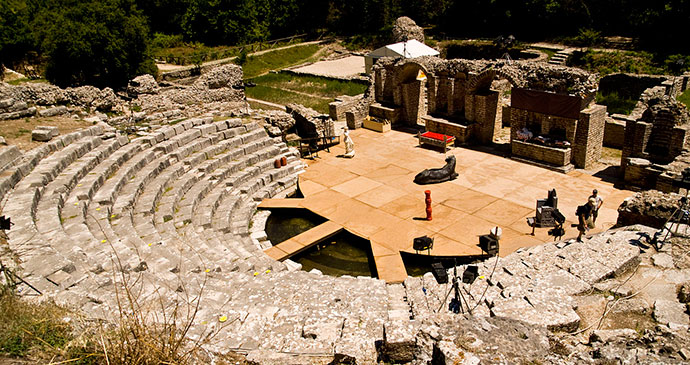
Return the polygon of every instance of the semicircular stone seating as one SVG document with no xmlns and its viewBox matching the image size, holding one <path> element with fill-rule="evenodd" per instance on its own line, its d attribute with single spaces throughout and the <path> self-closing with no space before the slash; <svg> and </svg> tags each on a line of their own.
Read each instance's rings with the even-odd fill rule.
<svg viewBox="0 0 690 365">
<path fill-rule="evenodd" d="M 112 128 L 103 123 L 65 136 L 27 153 L 0 174 L 0 191 L 3 195 L 3 214 L 12 218 L 15 226 L 7 232 L 10 251 L 17 257 L 18 272 L 29 283 L 56 302 L 98 317 L 116 319 L 119 310 L 127 310 L 126 289 L 142 310 L 158 311 L 179 306 L 198 308 L 188 335 L 195 338 L 215 333 L 209 347 L 246 352 L 255 350 L 316 355 L 348 354 L 363 359 L 376 359 L 374 340 L 382 338 L 384 323 L 391 321 L 390 310 L 398 310 L 408 326 L 408 308 L 401 295 L 392 298 L 384 282 L 373 278 L 331 277 L 292 270 L 265 255 L 259 242 L 250 236 L 249 227 L 257 205 L 265 198 L 285 196 L 296 189 L 297 175 L 304 169 L 297 152 L 277 139 L 269 138 L 260 126 L 237 119 L 215 121 L 210 116 L 185 120 L 131 140 L 120 134 L 113 138 Z M 286 156 L 288 165 L 277 169 L 273 161 Z M 23 285 L 22 293 L 28 296 L 37 294 Z"/>
<path fill-rule="evenodd" d="M 284 197 L 295 190 L 298 174 L 305 168 L 296 151 L 269 137 L 260 126 L 237 119 L 215 121 L 210 117 L 196 117 L 166 126 L 135 140 L 115 133 L 103 123 L 59 138 L 10 161 L 0 172 L 0 195 L 4 213 L 16 224 L 7 232 L 10 257 L 19 275 L 49 298 L 94 317 L 118 320 L 118 314 L 132 309 L 130 301 L 151 320 L 163 318 L 160 312 L 178 309 L 194 314 L 183 319 L 192 323 L 187 335 L 194 339 L 211 338 L 206 346 L 211 350 L 259 354 L 274 353 L 328 356 L 338 353 L 356 357 L 358 363 L 376 363 L 375 340 L 415 347 L 415 335 L 425 319 L 452 320 L 453 316 L 447 309 L 453 284 L 437 284 L 430 274 L 393 285 L 371 277 L 334 277 L 295 270 L 295 266 L 269 259 L 249 230 L 258 204 L 263 198 Z M 487 280 L 458 286 L 473 305 L 473 315 L 512 317 L 556 329 L 573 329 L 580 321 L 572 306 L 572 296 L 590 289 L 591 285 L 636 264 L 639 251 L 627 242 L 640 232 L 610 231 L 591 239 L 587 244 L 550 243 L 518 252 L 498 261 L 494 258 L 479 265 L 479 274 Z M 277 169 L 274 160 L 286 156 L 288 165 Z M 29 297 L 37 293 L 22 284 L 21 293 Z M 0 252 L 6 265 L 9 257 Z"/>
</svg>

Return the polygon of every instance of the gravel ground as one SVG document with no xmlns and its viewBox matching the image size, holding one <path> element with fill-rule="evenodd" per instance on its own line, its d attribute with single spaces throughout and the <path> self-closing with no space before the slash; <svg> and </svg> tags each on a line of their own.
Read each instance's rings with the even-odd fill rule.
<svg viewBox="0 0 690 365">
<path fill-rule="evenodd" d="M 364 61 L 364 57 L 360 56 L 349 56 L 338 60 L 321 61 L 302 67 L 295 69 L 295 71 L 300 72 L 323 76 L 346 77 L 361 74 L 359 73 L 364 73 L 365 68 Z"/>
</svg>

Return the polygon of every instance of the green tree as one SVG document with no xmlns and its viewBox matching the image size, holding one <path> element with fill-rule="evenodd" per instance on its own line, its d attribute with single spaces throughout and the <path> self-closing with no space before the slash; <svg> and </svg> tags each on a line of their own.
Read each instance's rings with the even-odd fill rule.
<svg viewBox="0 0 690 365">
<path fill-rule="evenodd" d="M 191 0 L 188 8 L 182 20 L 182 27 L 188 40 L 203 42 L 208 45 L 230 45 L 248 43 L 267 39 L 269 35 L 268 29 L 270 21 L 269 14 L 269 0 Z"/>
<path fill-rule="evenodd" d="M 29 10 L 25 0 L 5 0 L 0 3 L 0 76 L 3 71 L 2 65 L 9 67 L 13 67 L 24 58 L 27 52 L 34 50 L 35 46 L 29 25 Z"/>
<path fill-rule="evenodd" d="M 158 32 L 168 34 L 182 34 L 183 31 L 181 26 L 182 20 L 189 6 L 190 0 L 136 0 L 137 7 L 142 10 L 149 22 L 150 29 L 154 32 Z"/>
<path fill-rule="evenodd" d="M 43 11 L 37 22 L 43 25 L 42 48 L 48 59 L 46 66 L 46 79 L 59 86 L 82 85 L 87 84 L 102 87 L 106 86 L 117 87 L 125 85 L 127 81 L 142 72 L 152 71 L 151 62 L 147 55 L 148 27 L 145 18 L 137 8 L 132 0 L 58 0 Z"/>
</svg>

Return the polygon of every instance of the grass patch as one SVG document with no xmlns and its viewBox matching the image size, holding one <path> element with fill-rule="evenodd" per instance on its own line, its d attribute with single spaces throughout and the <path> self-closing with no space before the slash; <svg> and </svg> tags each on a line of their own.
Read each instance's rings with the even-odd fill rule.
<svg viewBox="0 0 690 365">
<path fill-rule="evenodd" d="M 16 85 L 14 86 L 24 83 L 47 83 L 49 82 L 45 79 L 41 78 L 34 79 L 24 78 L 26 77 L 17 79 L 11 80 L 6 82 L 11 85 Z"/>
<path fill-rule="evenodd" d="M 687 89 L 676 99 L 685 105 L 689 108 L 690 108 L 690 89 Z"/>
<path fill-rule="evenodd" d="M 176 364 L 180 365 L 209 363 L 211 359 L 201 348 L 202 344 L 213 339 L 218 332 L 214 329 L 205 330 L 198 340 L 189 339 L 188 333 L 198 314 L 202 290 L 196 297 L 184 297 L 171 306 L 163 307 L 163 297 L 159 300 L 162 308 L 150 307 L 139 302 L 139 279 L 129 280 L 125 274 L 121 274 L 118 279 L 123 290 L 116 286 L 117 308 L 110 323 L 85 321 L 78 314 L 47 301 L 39 304 L 21 298 L 15 295 L 13 284 L 0 284 L 0 364 L 7 356 L 19 359 L 17 363 L 64 364 Z M 224 363 L 248 364 L 241 356 L 223 357 L 231 362 L 220 361 Z M 226 326 L 235 321 L 230 320 Z"/>
<path fill-rule="evenodd" d="M 31 131 L 26 129 L 20 128 L 14 134 L 14 138 L 18 138 L 24 135 L 32 133 L 31 132 Z"/>
<path fill-rule="evenodd" d="M 608 94 L 603 94 L 598 92 L 596 97 L 597 103 L 602 105 L 606 105 L 608 110 L 609 114 L 622 114 L 629 115 L 633 110 L 637 102 L 637 100 L 627 98 L 620 96 L 617 92 L 613 92 Z"/>
<path fill-rule="evenodd" d="M 181 35 L 167 35 L 155 32 L 152 44 L 152 52 L 155 58 L 171 64 L 182 65 L 189 65 L 204 62 L 233 57 L 239 57 L 243 54 L 242 50 L 245 49 L 244 53 L 258 51 L 267 46 L 268 42 L 264 43 L 260 42 L 242 46 L 216 46 L 210 47 L 198 42 L 184 42 Z M 273 47 L 282 47 L 301 42 L 300 38 L 276 42 L 271 42 Z"/>
<path fill-rule="evenodd" d="M 321 113 L 328 113 L 328 105 L 332 100 L 332 98 L 324 98 L 316 96 L 300 94 L 295 92 L 261 85 L 257 85 L 256 87 L 248 88 L 245 90 L 247 97 L 271 102 L 284 105 L 290 103 L 297 103 L 313 109 Z"/>
<path fill-rule="evenodd" d="M 333 98 L 342 95 L 348 95 L 352 96 L 364 93 L 367 87 L 366 85 L 352 81 L 336 80 L 315 76 L 308 76 L 294 75 L 286 73 L 270 73 L 250 80 L 259 85 L 270 87 L 290 90 L 325 97 Z"/>
<path fill-rule="evenodd" d="M 538 50 L 548 55 L 548 59 L 546 60 L 551 60 L 551 59 L 556 53 L 556 51 L 548 48 L 537 47 L 533 47 L 533 49 Z"/>
<path fill-rule="evenodd" d="M 582 68 L 589 71 L 598 73 L 602 76 L 609 74 L 616 73 L 653 74 L 671 74 L 678 75 L 686 71 L 690 70 L 690 56 L 682 55 L 679 54 L 666 56 L 642 51 L 624 51 L 608 52 L 588 50 L 584 52 L 574 52 L 568 60 L 568 66 L 574 66 Z"/>
<path fill-rule="evenodd" d="M 57 354 L 57 350 L 69 342 L 72 338 L 70 325 L 62 319 L 67 315 L 67 311 L 51 303 L 34 304 L 23 301 L 8 292 L 6 292 L 0 296 L 0 352 L 13 357 L 23 357 L 33 354 Z"/>
<path fill-rule="evenodd" d="M 268 52 L 264 54 L 256 56 L 249 56 L 243 66 L 244 78 L 252 78 L 263 74 L 271 70 L 276 70 L 308 61 L 315 55 L 320 48 L 319 45 L 307 45 L 299 46 Z"/>
</svg>

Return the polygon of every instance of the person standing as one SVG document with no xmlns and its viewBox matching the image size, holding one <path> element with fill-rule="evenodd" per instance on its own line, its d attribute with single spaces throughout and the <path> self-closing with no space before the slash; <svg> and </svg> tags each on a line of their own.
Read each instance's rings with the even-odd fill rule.
<svg viewBox="0 0 690 365">
<path fill-rule="evenodd" d="M 591 199 L 593 198 L 595 200 L 593 209 L 592 214 L 592 222 L 595 223 L 597 218 L 599 209 L 600 209 L 603 204 L 603 199 L 599 194 L 598 196 L 598 191 L 599 190 L 595 189 L 592 191 L 592 195 L 588 198 Z"/>
<path fill-rule="evenodd" d="M 578 206 L 576 213 L 578 219 L 578 223 L 577 228 L 579 232 L 577 239 L 578 242 L 582 242 L 582 237 L 585 232 L 590 229 L 588 222 L 591 216 L 594 209 L 595 199 L 590 197 L 585 205 Z"/>
</svg>

